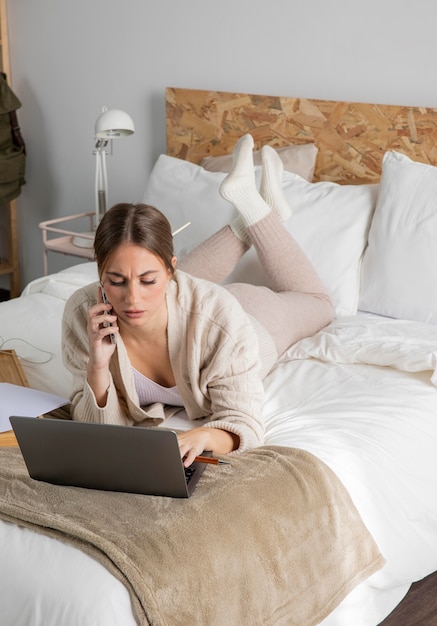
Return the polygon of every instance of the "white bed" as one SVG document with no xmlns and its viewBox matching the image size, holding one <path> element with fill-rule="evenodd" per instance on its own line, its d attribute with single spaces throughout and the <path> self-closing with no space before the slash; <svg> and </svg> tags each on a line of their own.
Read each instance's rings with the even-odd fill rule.
<svg viewBox="0 0 437 626">
<path fill-rule="evenodd" d="M 321 623 L 325 626 L 377 626 L 404 597 L 412 583 L 437 570 L 437 427 L 435 419 L 437 412 L 437 300 L 433 293 L 437 268 L 431 233 L 437 233 L 437 219 L 430 209 L 437 184 L 437 169 L 420 165 L 394 152 L 385 157 L 382 182 L 340 186 L 329 182 L 313 183 L 286 171 L 283 184 L 295 210 L 289 225 L 330 287 L 337 313 L 335 321 L 313 337 L 302 340 L 285 353 L 265 380 L 266 398 L 263 411 L 266 429 L 266 444 L 305 449 L 324 461 L 342 481 L 387 563 L 360 584 Z M 136 626 L 127 589 L 107 569 L 75 547 L 20 526 L 0 521 L 0 611 L 2 626 Z M 96 264 L 86 263 L 30 283 L 20 298 L 0 304 L 1 348 L 16 349 L 31 386 L 65 396 L 69 394 L 70 376 L 61 363 L 60 320 L 65 300 L 78 287 L 96 279 Z M 175 228 L 191 218 L 194 227 L 183 232 L 177 241 L 179 255 L 229 218 L 231 209 L 218 197 L 217 188 L 223 176 L 177 158 L 161 156 L 148 183 L 145 199 L 165 211 Z M 251 254 L 235 276 L 259 283 L 263 279 Z M 31 311 L 34 323 L 22 324 L 22 314 Z M 185 427 L 184 419 L 170 425 Z M 381 248 L 388 262 L 382 265 Z"/>
</svg>

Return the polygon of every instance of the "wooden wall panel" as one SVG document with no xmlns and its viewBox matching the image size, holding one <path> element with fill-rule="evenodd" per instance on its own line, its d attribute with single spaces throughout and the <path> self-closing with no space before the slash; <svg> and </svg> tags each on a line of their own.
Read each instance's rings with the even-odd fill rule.
<svg viewBox="0 0 437 626">
<path fill-rule="evenodd" d="M 240 136 L 246 133 L 252 133 L 257 149 L 266 143 L 276 147 L 293 144 L 314 142 L 319 149 L 314 180 L 329 180 L 342 183 L 362 183 L 377 182 L 380 176 L 382 156 L 388 150 L 396 150 L 424 163 L 437 164 L 437 109 L 401 106 L 342 102 L 286 97 L 279 97 L 175 88 L 166 88 L 167 154 L 199 164 L 203 156 L 229 154 Z"/>
</svg>

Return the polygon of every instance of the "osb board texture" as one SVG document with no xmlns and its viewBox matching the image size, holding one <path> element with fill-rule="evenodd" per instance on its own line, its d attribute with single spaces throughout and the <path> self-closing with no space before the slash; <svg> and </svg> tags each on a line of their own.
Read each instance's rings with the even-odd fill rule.
<svg viewBox="0 0 437 626">
<path fill-rule="evenodd" d="M 22 386 L 28 386 L 28 382 L 17 355 L 14 350 L 2 350 L 0 353 L 0 382 L 6 382 Z M 17 442 L 13 431 L 9 431 L 0 433 L 0 446 L 16 446 Z"/>
<path fill-rule="evenodd" d="M 437 164 L 437 109 L 430 108 L 330 101 L 300 98 L 269 96 L 175 88 L 166 88 L 167 155 L 199 163 L 204 156 L 229 154 L 238 139 L 245 133 L 253 134 L 256 149 L 267 143 L 276 148 L 292 144 L 314 143 L 319 148 L 314 181 L 329 180 L 335 182 L 352 184 L 378 182 L 380 178 L 382 157 L 387 150 L 396 150 L 417 161 L 433 164 Z"/>
<path fill-rule="evenodd" d="M 19 361 L 18 357 L 15 352 L 15 350 L 2 350 L 0 353 L 0 382 L 5 382 L 23 386 L 29 386 L 27 379 Z"/>
</svg>

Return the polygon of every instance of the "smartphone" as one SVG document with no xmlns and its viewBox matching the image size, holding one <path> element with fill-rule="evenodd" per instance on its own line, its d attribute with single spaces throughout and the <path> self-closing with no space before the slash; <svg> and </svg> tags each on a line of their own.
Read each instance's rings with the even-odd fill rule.
<svg viewBox="0 0 437 626">
<path fill-rule="evenodd" d="M 103 301 L 106 305 L 108 302 L 105 291 L 103 287 L 102 283 L 100 283 L 100 287 Z M 114 333 L 112 333 L 109 335 L 111 343 L 115 344 L 116 343 L 116 339 Z M 107 322 L 103 324 L 105 327 L 112 326 L 112 324 L 108 322 Z"/>
</svg>

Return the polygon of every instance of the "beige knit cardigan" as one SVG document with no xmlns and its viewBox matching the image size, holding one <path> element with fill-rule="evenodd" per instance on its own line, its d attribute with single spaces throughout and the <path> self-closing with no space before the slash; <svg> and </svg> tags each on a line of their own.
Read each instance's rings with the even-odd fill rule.
<svg viewBox="0 0 437 626">
<path fill-rule="evenodd" d="M 263 395 L 262 377 L 275 359 L 271 341 L 259 324 L 245 313 L 235 297 L 222 287 L 177 270 L 173 280 L 169 281 L 166 296 L 168 311 L 168 347 L 174 377 L 186 411 L 191 420 L 208 417 L 207 427 L 220 428 L 238 435 L 240 440 L 239 452 L 263 444 L 263 426 L 261 418 Z M 140 408 L 134 382 L 132 368 L 122 338 L 118 335 L 116 349 L 110 363 L 111 378 L 106 406 L 99 408 L 87 380 L 88 345 L 87 328 L 87 309 L 97 302 L 98 284 L 94 283 L 76 291 L 66 303 L 63 319 L 63 356 L 65 365 L 73 374 L 73 390 L 71 398 L 72 419 L 92 422 L 128 425 L 156 426 L 176 410 L 158 403 Z"/>
</svg>

